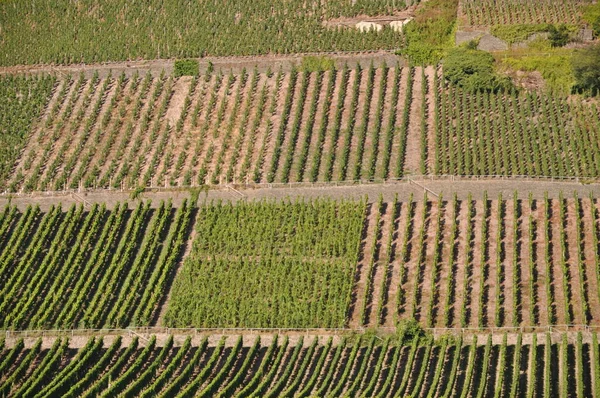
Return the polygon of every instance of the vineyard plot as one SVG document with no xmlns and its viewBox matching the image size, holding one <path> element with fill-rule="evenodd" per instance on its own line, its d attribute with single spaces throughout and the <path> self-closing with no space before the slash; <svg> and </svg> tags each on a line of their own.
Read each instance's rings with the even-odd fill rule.
<svg viewBox="0 0 600 398">
<path fill-rule="evenodd" d="M 41 77 L 1 76 L 0 81 L 0 190 L 6 186 L 6 182 L 9 178 L 14 163 L 19 157 L 23 148 L 28 141 L 33 124 L 50 103 L 53 88 L 56 82 L 56 78 L 48 76 Z"/>
<path fill-rule="evenodd" d="M 407 91 L 402 88 L 408 76 L 421 71 L 390 66 L 352 70 L 347 68 L 332 71 L 259 73 L 255 70 L 237 74 L 208 73 L 200 77 L 132 76 L 98 77 L 68 76 L 59 80 L 46 113 L 26 131 L 23 150 L 3 160 L 2 167 L 7 170 L 6 180 L 0 187 L 13 191 L 38 191 L 83 188 L 117 188 L 198 186 L 202 184 L 308 182 L 393 178 L 403 176 L 409 116 L 403 109 L 412 103 L 412 91 L 420 93 L 421 86 Z"/>
<path fill-rule="evenodd" d="M 379 396 L 383 397 L 406 396 L 538 396 L 597 395 L 598 347 L 596 335 L 582 337 L 579 333 L 571 343 L 564 334 L 562 340 L 553 342 L 550 335 L 526 335 L 527 341 L 519 334 L 512 342 L 492 343 L 492 336 L 479 336 L 468 342 L 459 337 L 437 341 L 427 338 L 404 341 L 363 337 L 344 339 L 338 343 L 310 336 L 296 338 L 264 336 L 264 344 L 259 337 L 244 343 L 242 337 L 209 343 L 207 338 L 193 342 L 190 337 L 176 345 L 173 335 L 159 345 L 155 337 L 143 344 L 136 336 L 127 346 L 119 337 L 105 347 L 101 338 L 91 338 L 83 348 L 69 349 L 67 340 L 58 339 L 51 348 L 41 349 L 41 340 L 31 348 L 24 348 L 22 341 L 1 351 L 0 392 L 3 396 L 142 396 L 200 396 L 237 397 L 260 396 Z"/>
<path fill-rule="evenodd" d="M 363 225 L 365 202 L 338 202 L 327 200 L 308 202 L 265 202 L 241 203 L 236 205 L 219 203 L 202 206 L 199 210 L 195 239 L 191 252 L 174 282 L 164 321 L 167 326 L 178 327 L 343 327 L 349 303 Z"/>
<path fill-rule="evenodd" d="M 460 7 L 461 12 L 460 19 L 465 26 L 480 26 L 557 23 L 581 24 L 581 10 L 583 6 L 591 4 L 592 0 L 506 0 L 499 1 L 493 0 L 461 0 Z"/>
<path fill-rule="evenodd" d="M 175 210 L 169 203 L 162 203 L 155 209 L 150 209 L 150 203 L 140 203 L 134 210 L 128 210 L 126 205 L 118 205 L 111 211 L 103 206 L 95 205 L 88 211 L 74 206 L 65 212 L 58 206 L 45 213 L 31 207 L 22 213 L 9 206 L 2 211 L 0 238 L 0 270 L 1 290 L 0 310 L 3 315 L 0 327 L 7 329 L 76 328 L 125 327 L 131 325 L 147 325 L 155 319 L 186 239 L 192 209 L 187 203 Z"/>
<path fill-rule="evenodd" d="M 0 44 L 0 65 L 33 64 L 59 64 L 88 63 L 142 59 L 201 57 L 207 55 L 223 56 L 334 51 L 358 51 L 399 48 L 403 35 L 388 27 L 379 32 L 363 32 L 353 28 L 332 28 L 325 26 L 325 21 L 346 17 L 392 15 L 407 8 L 402 0 L 392 3 L 386 0 L 346 0 L 331 2 L 312 0 L 308 3 L 298 0 L 276 3 L 266 0 L 251 1 L 237 0 L 225 3 L 215 0 L 183 3 L 172 0 L 151 5 L 141 0 L 130 1 L 126 4 L 119 4 L 109 1 L 84 1 L 75 6 L 67 0 L 50 2 L 22 3 L 0 4 L 0 18 L 3 22 L 3 40 Z M 409 0 L 410 5 L 418 0 Z"/>
<path fill-rule="evenodd" d="M 598 258 L 599 204 L 597 199 L 565 195 L 558 199 L 533 200 L 515 195 L 508 198 L 483 198 L 467 200 L 445 199 L 410 202 L 373 203 L 365 223 L 367 237 L 363 242 L 348 322 L 349 326 L 394 326 L 398 320 L 415 318 L 425 327 L 455 328 L 460 327 L 486 328 L 497 327 L 544 327 L 550 325 L 600 325 L 600 299 Z"/>
<path fill-rule="evenodd" d="M 490 175 L 567 176 L 596 177 L 600 175 L 600 114 L 597 103 L 583 101 L 577 98 L 571 99 L 548 93 L 531 92 L 519 94 L 515 92 L 495 93 L 473 93 L 443 85 L 441 78 L 436 92 L 438 108 L 435 148 L 436 158 L 434 174 L 470 175 Z"/>
</svg>

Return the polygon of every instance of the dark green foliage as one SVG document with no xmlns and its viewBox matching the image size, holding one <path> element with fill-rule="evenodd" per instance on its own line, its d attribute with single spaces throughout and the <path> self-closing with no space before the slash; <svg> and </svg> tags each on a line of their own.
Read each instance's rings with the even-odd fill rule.
<svg viewBox="0 0 600 398">
<path fill-rule="evenodd" d="M 548 29 L 549 35 L 549 39 L 553 47 L 562 47 L 566 45 L 570 40 L 570 31 L 568 26 L 564 24 L 557 25 L 559 26 L 549 25 Z"/>
<path fill-rule="evenodd" d="M 183 60 L 176 60 L 174 66 L 174 73 L 176 77 L 185 76 L 199 76 L 199 61 L 194 59 L 185 59 Z"/>
<path fill-rule="evenodd" d="M 592 46 L 575 51 L 572 60 L 573 71 L 576 81 L 576 87 L 581 90 L 589 90 L 592 92 L 597 93 L 600 89 L 600 43 Z"/>
<path fill-rule="evenodd" d="M 492 55 L 484 51 L 468 49 L 470 48 L 459 47 L 450 51 L 444 62 L 444 77 L 451 83 L 469 91 L 490 91 L 494 92 L 509 86 L 509 82 L 507 78 L 503 78 L 497 75 L 494 70 L 494 59 Z"/>
</svg>

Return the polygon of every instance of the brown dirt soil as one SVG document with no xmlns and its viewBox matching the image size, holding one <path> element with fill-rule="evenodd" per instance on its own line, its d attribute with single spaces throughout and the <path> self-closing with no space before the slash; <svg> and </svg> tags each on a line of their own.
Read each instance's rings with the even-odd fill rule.
<svg viewBox="0 0 600 398">
<path fill-rule="evenodd" d="M 520 225 L 521 243 L 521 248 L 520 261 L 518 265 L 520 270 L 520 283 L 519 288 L 521 300 L 521 305 L 519 308 L 519 316 L 521 320 L 521 325 L 531 325 L 532 320 L 530 316 L 531 310 L 535 303 L 531 303 L 530 290 L 530 280 L 531 278 L 529 264 L 530 254 L 529 252 L 530 242 L 532 238 L 529 233 L 529 216 L 532 215 L 532 211 L 526 200 L 523 200 L 522 205 L 522 217 Z"/>
<path fill-rule="evenodd" d="M 318 139 L 319 131 L 324 127 L 325 129 L 325 136 L 326 138 L 322 145 L 324 145 L 329 135 L 329 128 L 332 122 L 332 117 L 334 117 L 335 105 L 337 102 L 337 96 L 339 92 L 339 85 L 341 74 L 341 72 L 338 72 L 334 83 L 330 106 L 325 110 L 325 97 L 327 94 L 327 87 L 333 77 L 331 70 L 324 73 L 318 101 L 319 101 L 315 116 L 315 120 L 311 138 L 303 177 L 302 181 L 309 181 L 312 164 L 318 144 Z M 321 153 L 321 157 L 319 165 L 321 167 L 324 162 L 326 152 L 323 150 Z M 326 118 L 327 118 L 327 124 L 323 126 Z"/>
<path fill-rule="evenodd" d="M 552 211 L 552 216 L 550 220 L 550 227 L 552 231 L 552 274 L 553 278 L 552 282 L 554 289 L 554 294 L 556 306 L 557 320 L 557 324 L 567 324 L 565 310 L 565 303 L 568 297 L 565 297 L 563 286 L 563 280 L 564 278 L 563 271 L 560 266 L 559 259 L 562 255 L 560 245 L 559 220 L 559 214 L 558 201 L 551 199 L 550 204 Z"/>
<path fill-rule="evenodd" d="M 447 224 L 445 221 L 447 211 L 448 213 L 447 203 L 440 203 L 434 200 L 430 214 L 430 224 L 427 235 L 426 242 L 426 248 L 424 269 L 423 273 L 420 300 L 420 312 L 421 319 L 427 319 L 432 316 L 431 326 L 435 326 L 436 322 L 434 315 L 429 313 L 429 307 L 435 312 L 435 308 L 438 303 L 431 303 L 435 299 L 439 300 L 439 292 L 437 298 L 432 295 L 434 283 L 439 290 L 439 282 L 434 280 L 433 270 L 434 266 L 434 259 L 435 241 L 438 230 L 442 238 L 439 244 L 439 250 L 442 250 L 445 241 L 443 239 L 444 233 L 447 232 Z M 442 267 L 443 257 L 438 258 L 438 277 L 440 268 Z M 434 225 L 437 218 L 440 214 L 440 221 L 439 225 Z"/>
<path fill-rule="evenodd" d="M 394 211 L 392 203 L 386 203 L 385 213 L 382 214 L 380 237 L 378 241 L 379 250 L 377 259 L 374 265 L 375 268 L 373 272 L 372 285 L 372 297 L 370 302 L 368 305 L 369 316 L 368 327 L 375 327 L 380 325 L 380 319 L 377 319 L 377 311 L 379 307 L 384 281 L 386 281 L 388 276 L 388 269 L 389 265 L 387 262 L 388 257 L 387 244 L 390 231 L 395 226 L 394 221 L 396 221 L 392 219 Z"/>
<path fill-rule="evenodd" d="M 348 96 L 347 88 L 345 97 L 339 102 L 339 97 L 343 75 L 343 71 L 338 71 L 334 85 L 334 90 L 332 95 L 330 108 L 327 110 L 329 117 L 327 131 L 325 139 L 323 143 L 323 148 L 321 156 L 321 162 L 319 166 L 318 180 L 324 180 L 327 164 L 327 159 L 330 153 L 335 150 L 336 143 L 333 142 L 332 131 L 335 121 L 335 117 L 338 107 L 343 107 Z"/>
<path fill-rule="evenodd" d="M 380 135 L 377 150 L 378 155 L 375 164 L 375 176 L 378 178 L 386 178 L 383 175 L 382 165 L 383 161 L 383 154 L 386 144 L 385 140 L 390 118 L 396 111 L 396 104 L 392 102 L 392 94 L 394 86 L 394 68 L 390 67 L 388 71 L 386 91 L 385 95 L 384 102 Z"/>
<path fill-rule="evenodd" d="M 582 243 L 579 236 L 577 236 L 575 203 L 573 198 L 566 199 L 567 204 L 565 218 L 566 216 L 566 241 L 568 249 L 568 265 L 571 278 L 570 282 L 574 316 L 573 319 L 573 324 L 587 324 L 587 321 L 584 309 L 584 295 L 588 288 L 586 280 L 582 280 L 579 270 L 579 259 L 578 246 Z"/>
<path fill-rule="evenodd" d="M 416 174 L 420 174 L 420 160 L 421 154 L 420 141 L 421 131 L 419 122 L 423 101 L 421 66 L 414 69 L 413 90 L 413 95 L 409 118 L 409 126 L 407 134 L 407 139 L 405 159 L 404 172 L 405 175 Z"/>
<path fill-rule="evenodd" d="M 373 245 L 373 235 L 375 231 L 376 223 L 376 215 L 378 211 L 375 204 L 369 204 L 367 211 L 366 222 L 363 239 L 361 245 L 362 248 L 359 262 L 356 268 L 355 285 L 353 289 L 353 298 L 351 306 L 351 314 L 349 320 L 349 326 L 354 328 L 362 325 L 360 317 L 365 300 L 366 286 L 368 267 L 374 248 Z"/>
<path fill-rule="evenodd" d="M 455 299 L 451 307 L 453 323 L 449 326 L 461 327 L 460 318 L 461 312 L 465 306 L 465 302 L 466 296 L 463 287 L 465 283 L 467 263 L 466 265 L 469 242 L 467 240 L 466 231 L 467 225 L 471 222 L 470 218 L 467 214 L 468 205 L 467 201 L 460 201 L 458 219 L 457 251 L 456 264 L 456 273 L 454 276 L 454 293 Z"/>
<path fill-rule="evenodd" d="M 495 315 L 497 308 L 500 304 L 496 299 L 497 290 L 500 289 L 500 294 L 503 294 L 503 284 L 497 285 L 498 272 L 500 271 L 496 266 L 496 261 L 497 257 L 500 253 L 500 249 L 497 245 L 496 239 L 499 227 L 497 215 L 499 210 L 499 202 L 495 200 L 491 203 L 488 233 L 488 272 L 487 279 L 485 282 L 485 288 L 487 295 L 487 300 L 486 311 L 487 319 L 484 319 L 484 324 L 490 326 L 495 325 Z"/>
<path fill-rule="evenodd" d="M 369 116 L 373 106 L 373 97 L 375 97 L 376 89 L 381 78 L 381 75 L 378 70 L 375 71 L 375 75 L 373 81 L 373 94 L 371 100 L 366 104 L 367 100 L 366 97 L 369 78 L 369 69 L 364 69 L 359 92 L 359 96 L 355 118 L 355 122 L 351 140 L 350 147 L 346 179 L 353 179 L 355 165 L 363 159 L 357 159 L 357 149 L 359 137 L 359 130 L 362 128 L 363 118 L 366 112 Z M 368 124 L 365 129 L 365 135 L 368 135 Z M 370 119 L 371 118 L 367 118 L 367 124 Z M 365 109 L 365 105 L 368 105 L 367 109 Z"/>
<path fill-rule="evenodd" d="M 398 204 L 400 207 L 400 213 L 399 217 L 395 222 L 397 226 L 394 239 L 391 248 L 394 252 L 393 257 L 393 261 L 390 265 L 391 270 L 390 275 L 390 280 L 387 295 L 387 302 L 385 310 L 385 319 L 382 326 L 387 327 L 393 327 L 398 316 L 396 307 L 398 292 L 400 285 L 400 269 L 403 265 L 402 258 L 402 249 L 401 245 L 405 238 L 404 236 L 404 227 L 409 221 L 409 211 L 408 202 Z"/>
<path fill-rule="evenodd" d="M 588 294 L 590 309 L 592 313 L 592 319 L 591 323 L 597 325 L 600 323 L 600 316 L 598 312 L 600 309 L 600 293 L 597 276 L 595 270 L 595 260 L 598 255 L 597 248 L 594 248 L 592 235 L 593 233 L 593 224 L 596 223 L 596 232 L 597 230 L 597 223 L 592 214 L 592 208 L 596 209 L 597 201 L 587 198 L 582 199 L 583 219 L 582 217 L 584 236 L 584 252 L 586 268 L 586 274 L 588 285 Z"/>
<path fill-rule="evenodd" d="M 474 238 L 472 250 L 472 261 L 473 263 L 471 280 L 469 281 L 470 291 L 470 304 L 469 311 L 470 315 L 468 324 L 472 327 L 478 327 L 478 316 L 482 310 L 479 306 L 479 295 L 481 294 L 480 283 L 482 276 L 482 269 L 484 265 L 481 262 L 482 238 L 482 226 L 484 221 L 483 216 L 483 201 L 476 201 L 474 205 L 474 213 L 473 236 Z"/>
<path fill-rule="evenodd" d="M 434 173 L 436 155 L 435 148 L 435 143 L 436 139 L 435 134 L 435 90 L 437 89 L 434 85 L 434 76 L 437 72 L 433 66 L 429 66 L 425 68 L 425 73 L 428 83 L 428 92 L 426 97 L 427 111 L 427 156 L 426 165 L 428 173 Z"/>
<path fill-rule="evenodd" d="M 537 294 L 538 302 L 537 307 L 539 319 L 539 324 L 544 325 L 550 324 L 550 316 L 552 304 L 549 302 L 549 298 L 547 292 L 547 284 L 551 282 L 548 280 L 549 276 L 546 271 L 545 263 L 544 244 L 544 238 L 543 203 L 538 200 L 536 205 L 537 207 L 534 217 L 536 224 L 536 252 Z"/>
</svg>

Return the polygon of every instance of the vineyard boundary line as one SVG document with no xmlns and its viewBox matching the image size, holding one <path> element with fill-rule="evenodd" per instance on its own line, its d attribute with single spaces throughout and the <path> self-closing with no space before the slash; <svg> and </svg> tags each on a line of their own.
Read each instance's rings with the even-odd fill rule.
<svg viewBox="0 0 600 398">
<path fill-rule="evenodd" d="M 241 190 L 289 188 L 320 188 L 351 186 L 362 186 L 385 185 L 413 183 L 433 194 L 436 194 L 420 184 L 428 182 L 468 182 L 479 181 L 486 182 L 495 181 L 518 182 L 573 183 L 578 183 L 583 185 L 600 184 L 600 177 L 590 177 L 542 176 L 514 176 L 492 175 L 412 175 L 399 178 L 362 180 L 350 180 L 326 182 L 299 182 L 279 183 L 223 182 L 213 185 L 205 185 L 165 186 L 151 185 L 143 188 L 144 192 L 182 192 L 201 188 L 211 190 L 234 190 L 242 194 Z M 122 184 L 121 188 L 87 188 L 81 187 L 73 189 L 66 189 L 55 191 L 28 191 L 10 192 L 6 190 L 0 193 L 0 197 L 33 197 L 62 196 L 76 194 L 121 192 L 128 193 L 139 191 L 139 187 L 126 187 Z"/>
<path fill-rule="evenodd" d="M 129 328 L 101 329 L 59 329 L 37 330 L 0 330 L 0 335 L 6 339 L 48 337 L 68 337 L 122 335 L 135 336 L 139 337 L 159 334 L 172 335 L 221 335 L 286 334 L 307 335 L 330 335 L 363 334 L 375 331 L 383 333 L 396 333 L 397 327 L 365 328 L 361 327 L 355 328 L 178 328 L 156 327 L 127 327 Z M 600 332 L 600 325 L 569 324 L 557 325 L 543 326 L 470 327 L 458 328 L 424 328 L 422 329 L 435 335 L 450 334 L 455 335 L 513 333 L 559 333 L 582 332 L 587 333 Z"/>
</svg>

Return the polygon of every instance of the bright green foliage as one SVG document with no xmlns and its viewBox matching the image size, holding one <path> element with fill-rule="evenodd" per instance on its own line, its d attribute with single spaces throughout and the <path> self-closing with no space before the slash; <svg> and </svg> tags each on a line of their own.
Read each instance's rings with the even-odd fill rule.
<svg viewBox="0 0 600 398">
<path fill-rule="evenodd" d="M 516 70 L 530 72 L 539 71 L 544 79 L 547 89 L 562 95 L 567 95 L 571 93 L 575 80 L 571 64 L 572 54 L 572 50 L 560 48 L 552 48 L 548 40 L 536 40 L 534 49 L 530 43 L 529 48 L 533 54 L 513 57 L 511 56 L 503 56 L 498 59 L 502 69 L 506 68 Z"/>
<path fill-rule="evenodd" d="M 165 317 L 165 325 L 176 327 L 343 327 L 349 303 L 365 208 L 363 202 L 336 202 L 325 199 L 311 202 L 269 202 L 241 203 L 237 205 L 219 203 L 203 206 L 199 211 L 196 229 L 197 236 L 192 252 L 174 282 L 171 299 Z"/>
<path fill-rule="evenodd" d="M 584 8 L 583 14 L 583 18 L 590 26 L 593 30 L 595 35 L 598 36 L 600 35 L 600 2 L 595 4 L 591 4 Z"/>
<path fill-rule="evenodd" d="M 29 77 L 6 75 L 8 76 L 0 76 L 0 188 L 4 184 L 12 170 L 17 159 L 30 134 L 32 124 L 39 116 L 49 100 L 56 78 L 51 76 Z"/>
<path fill-rule="evenodd" d="M 454 42 L 453 34 L 455 29 L 458 0 L 430 0 L 425 3 L 419 8 L 414 20 L 405 26 L 406 44 L 405 48 L 401 50 L 402 55 L 406 56 L 413 65 L 425 65 L 437 63 L 444 55 L 446 50 L 452 46 Z"/>
<path fill-rule="evenodd" d="M 178 259 L 192 209 L 186 204 L 174 211 L 169 204 L 162 203 L 157 209 L 150 209 L 148 204 L 140 204 L 133 211 L 120 204 L 113 210 L 95 205 L 88 211 L 74 206 L 64 213 L 59 207 L 42 214 L 38 209 L 29 208 L 24 214 L 7 207 L 3 214 L 3 225 L 12 225 L 11 230 L 0 241 L 0 308 L 3 315 L 0 328 L 64 328 L 117 326 L 124 327 L 134 324 L 149 324 L 156 314 L 157 304 L 166 292 L 167 283 Z"/>
<path fill-rule="evenodd" d="M 199 76 L 199 61 L 192 59 L 186 59 L 184 60 L 179 60 L 175 61 L 174 66 L 174 73 L 175 77 L 186 76 Z"/>
<path fill-rule="evenodd" d="M 205 55 L 236 55 L 313 52 L 321 51 L 389 49 L 398 48 L 403 35 L 387 28 L 380 32 L 363 33 L 355 29 L 337 29 L 324 26 L 323 21 L 335 18 L 362 15 L 390 15 L 393 11 L 406 7 L 402 1 L 374 0 L 310 1 L 232 0 L 183 1 L 171 0 L 156 2 L 137 0 L 122 2 L 103 0 L 83 0 L 75 3 L 70 0 L 37 0 L 29 1 L 9 0 L 0 2 L 0 19 L 2 27 L 0 46 L 0 65 L 51 63 L 95 62 L 140 59 L 199 57 Z"/>
<path fill-rule="evenodd" d="M 460 47 L 451 50 L 448 54 L 444 61 L 444 77 L 451 83 L 468 91 L 496 91 L 509 86 L 508 79 L 497 76 L 494 70 L 494 58 L 488 52 Z"/>
<path fill-rule="evenodd" d="M 331 70 L 335 67 L 334 61 L 332 58 L 324 56 L 304 56 L 301 63 L 300 68 L 301 70 L 311 72 L 317 72 Z"/>
<path fill-rule="evenodd" d="M 595 44 L 595 45 L 585 48 L 577 50 L 574 52 L 572 60 L 573 72 L 576 80 L 577 88 L 594 92 L 598 92 L 600 89 L 600 44 Z"/>
</svg>

